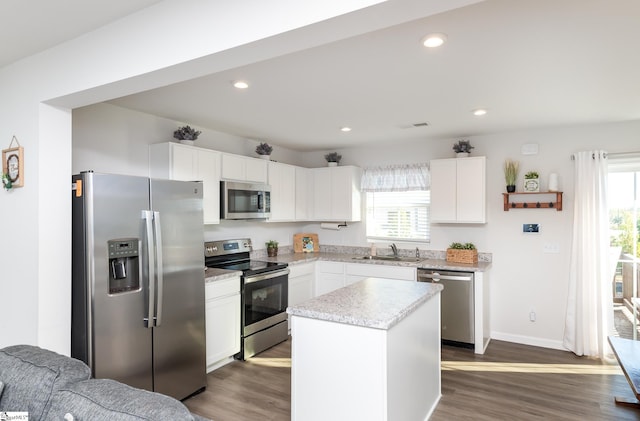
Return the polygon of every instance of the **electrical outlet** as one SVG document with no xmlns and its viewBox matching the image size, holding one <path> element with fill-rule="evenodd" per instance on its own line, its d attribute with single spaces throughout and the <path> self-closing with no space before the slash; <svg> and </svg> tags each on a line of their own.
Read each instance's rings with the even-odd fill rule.
<svg viewBox="0 0 640 421">
<path fill-rule="evenodd" d="M 530 223 L 528 224 L 523 224 L 523 233 L 539 233 L 540 226 L 538 225 L 540 224 Z"/>
<path fill-rule="evenodd" d="M 529 318 L 531 322 L 535 322 L 536 320 L 536 314 L 534 310 L 531 310 L 529 314 Z"/>
<path fill-rule="evenodd" d="M 560 251 L 559 244 L 557 243 L 544 243 L 543 246 L 543 252 L 546 253 L 559 253 Z"/>
</svg>

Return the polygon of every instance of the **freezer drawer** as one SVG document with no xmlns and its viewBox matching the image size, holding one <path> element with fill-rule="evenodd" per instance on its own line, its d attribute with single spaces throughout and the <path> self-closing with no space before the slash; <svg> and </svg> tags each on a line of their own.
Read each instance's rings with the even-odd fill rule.
<svg viewBox="0 0 640 421">
<path fill-rule="evenodd" d="M 417 271 L 418 282 L 437 282 L 445 287 L 441 293 L 441 336 L 443 341 L 461 345 L 473 345 L 475 333 L 474 326 L 474 272 L 442 271 L 422 268 Z"/>
</svg>

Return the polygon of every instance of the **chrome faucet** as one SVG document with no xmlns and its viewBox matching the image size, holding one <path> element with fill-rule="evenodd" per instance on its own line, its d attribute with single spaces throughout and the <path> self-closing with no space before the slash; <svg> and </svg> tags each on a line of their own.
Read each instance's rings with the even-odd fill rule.
<svg viewBox="0 0 640 421">
<path fill-rule="evenodd" d="M 390 246 L 393 252 L 394 256 L 394 257 L 398 257 L 398 250 L 396 245 L 394 244 L 396 243 L 392 243 Z"/>
</svg>

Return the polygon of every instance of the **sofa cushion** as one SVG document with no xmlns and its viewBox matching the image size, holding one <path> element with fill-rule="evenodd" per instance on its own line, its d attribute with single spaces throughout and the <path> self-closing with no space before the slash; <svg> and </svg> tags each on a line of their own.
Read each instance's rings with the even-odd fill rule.
<svg viewBox="0 0 640 421">
<path fill-rule="evenodd" d="M 0 411 L 28 412 L 31 420 L 39 420 L 46 414 L 50 404 L 52 395 L 59 389 L 72 383 L 90 378 L 90 369 L 83 362 L 35 346 L 27 345 L 17 345 L 0 349 L 0 378 L 4 384 L 4 388 L 0 401 Z"/>
<path fill-rule="evenodd" d="M 173 398 L 157 393 L 135 388 L 109 379 L 92 379 L 73 384 L 57 391 L 53 399 L 51 407 L 46 419 L 51 421 L 66 419 L 77 421 L 93 420 L 128 421 L 148 420 L 153 421 L 160 420 L 191 421 L 195 419 L 187 408 L 179 401 Z"/>
</svg>

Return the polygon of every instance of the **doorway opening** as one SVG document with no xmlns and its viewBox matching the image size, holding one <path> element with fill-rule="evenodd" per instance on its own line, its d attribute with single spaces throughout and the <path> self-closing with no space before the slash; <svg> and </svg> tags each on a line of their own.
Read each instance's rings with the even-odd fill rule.
<svg viewBox="0 0 640 421">
<path fill-rule="evenodd" d="M 615 329 L 620 337 L 636 340 L 640 337 L 640 287 L 638 283 L 640 276 L 640 246 L 639 242 L 640 222 L 640 156 L 631 157 L 611 158 L 609 162 L 608 191 L 608 201 L 610 228 L 610 245 L 612 266 L 616 265 L 612 280 Z"/>
</svg>

